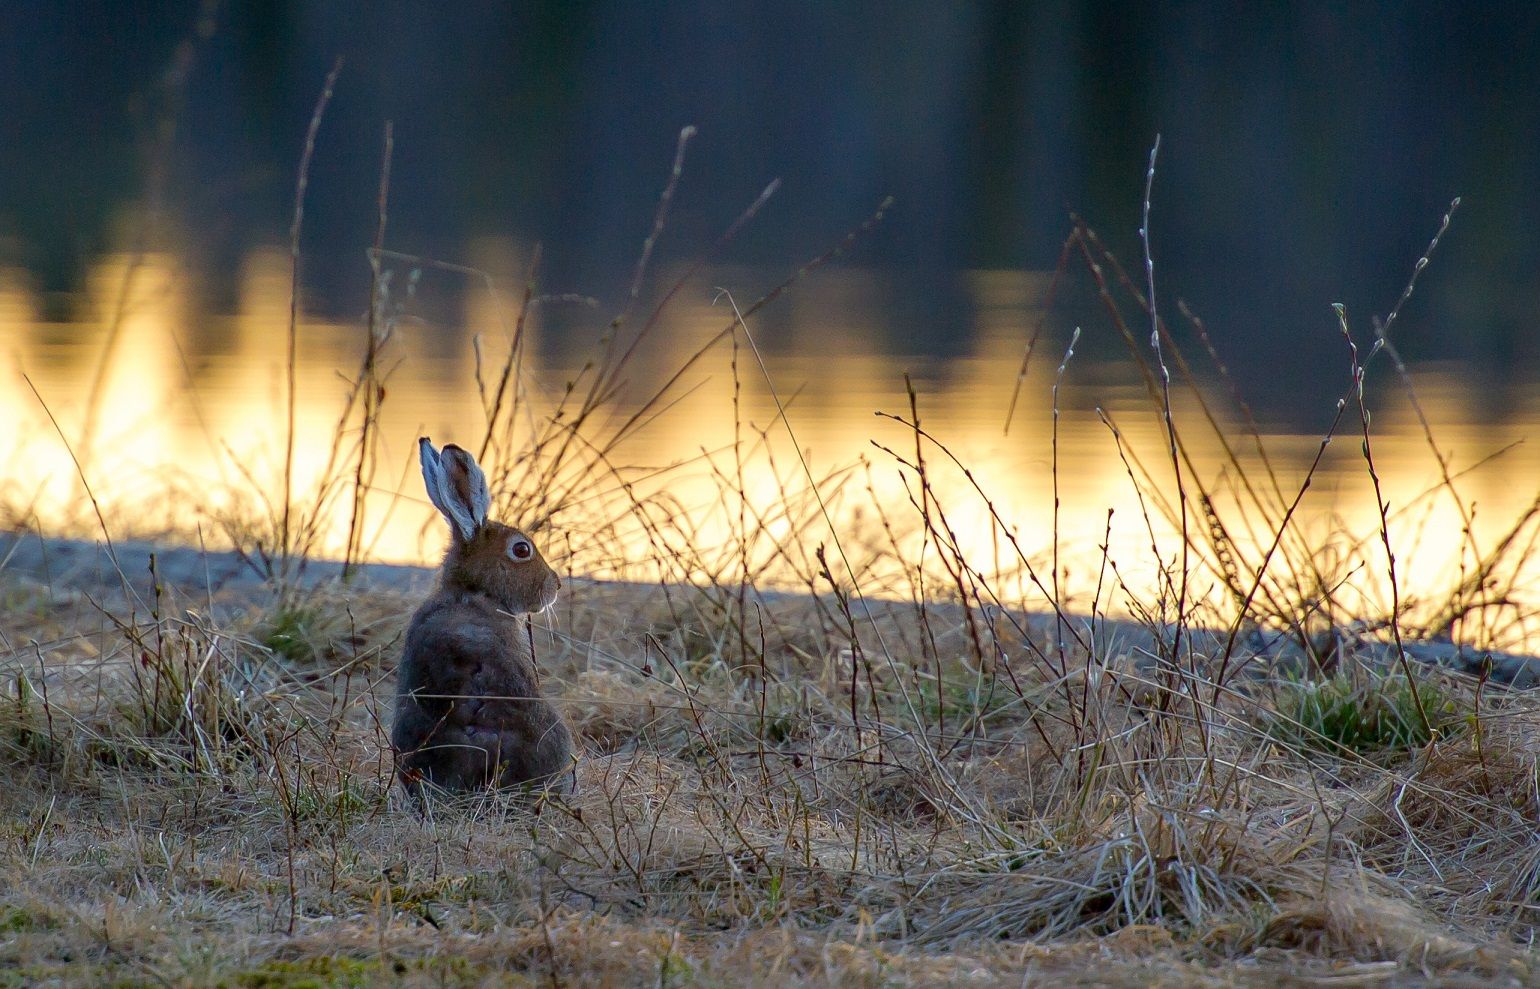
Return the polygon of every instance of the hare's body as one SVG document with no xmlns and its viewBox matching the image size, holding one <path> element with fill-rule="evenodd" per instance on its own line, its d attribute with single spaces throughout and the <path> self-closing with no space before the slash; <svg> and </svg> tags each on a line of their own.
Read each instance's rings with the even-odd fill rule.
<svg viewBox="0 0 1540 989">
<path fill-rule="evenodd" d="M 409 788 L 419 780 L 452 790 L 560 781 L 571 768 L 571 738 L 565 723 L 540 695 L 522 621 L 509 616 L 485 595 L 455 592 L 433 596 L 413 616 L 398 677 L 398 697 L 392 741 L 400 755 L 399 768 Z"/>
<path fill-rule="evenodd" d="M 424 439 L 421 452 L 430 495 L 451 524 L 452 538 L 436 592 L 412 616 L 398 673 L 397 703 L 391 738 L 403 783 L 415 796 L 423 783 L 454 792 L 496 786 L 549 785 L 562 790 L 570 785 L 572 769 L 571 733 L 554 708 L 541 696 L 523 616 L 547 608 L 555 599 L 560 580 L 520 531 L 486 519 L 485 481 L 470 454 L 447 445 L 441 458 Z"/>
</svg>

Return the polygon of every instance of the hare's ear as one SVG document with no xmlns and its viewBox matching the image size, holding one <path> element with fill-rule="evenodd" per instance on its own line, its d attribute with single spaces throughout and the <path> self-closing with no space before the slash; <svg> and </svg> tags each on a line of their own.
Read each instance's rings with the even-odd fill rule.
<svg viewBox="0 0 1540 989">
<path fill-rule="evenodd" d="M 484 474 L 469 453 L 453 445 L 446 445 L 441 453 L 434 449 L 429 438 L 423 436 L 419 441 L 420 458 L 426 489 L 431 501 L 449 522 L 454 533 L 461 541 L 469 541 L 485 522 L 490 505 L 490 499 Z"/>
</svg>

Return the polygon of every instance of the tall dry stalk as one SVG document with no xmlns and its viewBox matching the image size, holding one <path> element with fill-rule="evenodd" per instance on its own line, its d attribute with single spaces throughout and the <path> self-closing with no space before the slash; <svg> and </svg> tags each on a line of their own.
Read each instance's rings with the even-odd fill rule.
<svg viewBox="0 0 1540 989">
<path fill-rule="evenodd" d="M 290 228 L 290 294 L 286 346 L 286 421 L 284 462 L 282 483 L 283 499 L 278 537 L 279 571 L 283 579 L 289 578 L 291 559 L 295 549 L 291 536 L 291 514 L 293 507 L 293 469 L 297 394 L 298 330 L 300 303 L 300 239 L 303 223 L 305 197 L 308 189 L 310 165 L 314 154 L 316 138 L 326 109 L 343 66 L 343 58 L 338 55 L 326 77 L 308 125 L 296 179 L 293 216 Z"/>
</svg>

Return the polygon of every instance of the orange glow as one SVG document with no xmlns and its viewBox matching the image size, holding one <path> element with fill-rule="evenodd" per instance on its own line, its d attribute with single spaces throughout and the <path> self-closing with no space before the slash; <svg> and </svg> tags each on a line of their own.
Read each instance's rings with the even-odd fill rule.
<svg viewBox="0 0 1540 989">
<path fill-rule="evenodd" d="M 107 257 L 92 270 L 76 323 L 46 324 L 24 276 L 0 270 L 0 315 L 14 387 L 0 388 L 0 414 L 13 425 L 4 492 L 15 508 L 33 505 L 45 531 L 90 532 L 91 519 L 68 452 L 20 375 L 27 373 L 74 447 L 109 518 L 129 528 L 216 529 L 194 512 L 253 511 L 282 500 L 289 272 L 287 252 L 267 249 L 248 256 L 234 316 L 194 316 L 185 274 L 171 256 Z M 815 477 L 866 459 L 871 473 L 856 472 L 832 508 L 842 536 L 857 512 L 870 521 L 875 503 L 904 524 L 912 552 L 914 478 L 873 440 L 912 460 L 914 435 L 875 411 L 909 415 L 903 373 L 917 381 L 923 425 L 967 465 L 1047 583 L 1054 546 L 1053 383 L 1066 341 L 1045 339 L 1029 366 L 1009 435 L 1003 421 L 1046 279 L 1033 273 L 977 272 L 969 280 L 978 319 L 972 350 L 948 361 L 880 351 L 886 334 L 875 281 L 856 271 L 828 274 L 790 296 L 773 321 L 750 326 L 767 360 L 773 392 L 741 336 L 738 354 L 739 435 L 752 447 L 766 430 L 775 465 L 762 449 L 742 464 L 745 488 L 760 511 L 771 508 L 787 485 L 806 486 L 776 396 Z M 1100 575 L 1108 583 L 1101 603 L 1120 611 L 1124 599 L 1102 557 L 1132 594 L 1153 600 L 1162 572 L 1180 560 L 1178 528 L 1160 514 L 1159 499 L 1173 505 L 1176 491 L 1159 416 L 1130 367 L 1097 367 L 1078 357 L 1068 364 L 1060 393 L 1057 544 L 1066 595 L 1084 607 Z M 411 462 L 418 434 L 471 444 L 485 428 L 469 339 L 440 326 L 402 319 L 385 346 L 391 372 L 381 425 L 382 468 L 369 499 L 365 544 L 376 561 L 432 562 L 442 542 Z M 641 494 L 666 488 L 691 517 L 679 526 L 702 552 L 732 540 L 738 512 L 722 509 L 719 471 L 734 478 L 734 384 L 728 347 L 719 345 L 679 385 L 677 402 L 618 451 L 622 465 L 678 468 L 637 484 Z M 1436 601 L 1471 563 L 1459 508 L 1446 492 L 1435 492 L 1439 470 L 1403 390 L 1388 390 L 1374 417 L 1374 456 L 1394 519 L 1391 532 L 1403 594 Z M 1362 455 L 1356 410 L 1351 408 L 1302 504 L 1296 523 L 1318 546 L 1343 532 L 1364 540 L 1352 585 L 1382 609 L 1388 597 L 1378 511 Z M 299 329 L 294 467 L 296 497 L 310 498 L 325 472 L 346 387 L 365 344 L 364 325 L 304 319 Z M 743 280 L 743 273 L 719 270 L 683 292 L 627 371 L 623 407 L 663 381 L 699 346 L 731 322 L 731 307 L 711 287 Z M 1419 399 L 1456 471 L 1535 431 L 1540 407 L 1521 408 L 1499 427 L 1478 426 L 1466 385 L 1447 367 L 1418 370 Z M 1242 560 L 1257 560 L 1273 534 L 1257 509 L 1236 513 L 1234 471 L 1190 394 L 1178 391 L 1175 412 L 1201 483 L 1213 492 Z M 1537 452 L 1522 446 L 1458 481 L 1467 511 L 1475 505 L 1475 544 L 1487 550 L 1532 501 Z M 925 451 L 936 495 L 965 557 L 984 570 L 1013 563 L 1001 533 L 967 479 L 932 446 Z M 544 416 L 591 351 L 549 336 L 560 321 L 539 310 L 530 321 L 523 388 L 534 421 Z M 462 310 L 490 365 L 500 362 L 517 307 L 517 274 L 498 298 L 468 277 Z M 1319 436 L 1263 436 L 1281 491 L 1269 497 L 1273 523 L 1301 485 Z M 834 539 L 815 513 L 799 522 L 772 518 L 767 532 L 806 551 Z M 1236 416 L 1224 424 L 1245 474 L 1260 485 L 1268 474 Z M 346 540 L 348 500 L 339 499 L 321 527 L 319 552 L 339 556 Z M 1096 407 L 1114 417 L 1135 467 L 1151 475 L 1142 500 Z M 485 243 L 476 256 L 501 272 L 521 272 L 529 252 Z M 656 548 L 637 524 L 623 524 L 626 560 L 641 565 Z M 89 437 L 90 386 L 114 328 L 116 333 Z M 621 509 L 614 490 L 592 501 L 595 525 Z M 1215 594 L 1216 577 L 1195 567 L 1191 586 L 1201 594 Z M 1207 532 L 1194 500 L 1188 527 Z M 405 270 L 394 274 L 395 299 L 404 293 Z M 585 317 L 595 339 L 605 318 Z"/>
</svg>

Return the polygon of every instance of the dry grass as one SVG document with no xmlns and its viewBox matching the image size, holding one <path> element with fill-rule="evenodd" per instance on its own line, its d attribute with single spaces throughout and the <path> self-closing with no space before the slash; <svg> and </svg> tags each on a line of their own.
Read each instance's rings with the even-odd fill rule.
<svg viewBox="0 0 1540 989">
<path fill-rule="evenodd" d="M 578 795 L 526 808 L 489 793 L 418 817 L 395 792 L 387 729 L 394 663 L 412 598 L 381 590 L 302 587 L 291 575 L 326 511 L 350 511 L 350 553 L 364 524 L 358 489 L 377 469 L 372 439 L 391 329 L 388 279 L 378 269 L 365 357 L 347 399 L 326 483 L 227 530 L 274 578 L 259 594 L 211 608 L 194 583 L 166 579 L 151 600 L 94 595 L 0 575 L 0 984 L 727 986 L 1540 984 L 1531 950 L 1540 850 L 1540 703 L 1413 667 L 1340 676 L 1402 676 L 1421 733 L 1346 737 L 1243 669 L 1248 628 L 1286 629 L 1306 639 L 1341 624 L 1415 634 L 1400 596 L 1368 615 L 1350 580 L 1389 546 L 1389 529 L 1321 549 L 1294 519 L 1305 490 L 1246 473 L 1237 454 L 1223 495 L 1192 466 L 1183 430 L 1218 430 L 1228 446 L 1262 441 L 1254 428 L 1228 436 L 1155 307 L 1082 224 L 1067 240 L 1062 278 L 1076 256 L 1168 425 L 1170 464 L 1145 466 L 1113 435 L 1151 516 L 1187 538 L 1157 549 L 1168 577 L 1153 601 L 1130 598 L 1106 559 L 1105 584 L 1077 619 L 1058 593 L 1058 568 L 1025 549 L 982 489 L 969 506 L 937 498 L 935 471 L 965 467 L 921 425 L 919 395 L 901 415 L 913 447 L 880 450 L 907 478 L 909 505 L 869 504 L 864 527 L 829 505 L 860 500 L 859 467 L 818 478 L 794 459 L 776 466 L 777 491 L 746 491 L 744 458 L 771 455 L 766 433 L 740 421 L 734 449 L 707 456 L 731 537 L 706 543 L 665 499 L 637 497 L 615 452 L 670 402 L 677 375 L 638 400 L 620 385 L 679 286 L 632 327 L 652 243 L 663 228 L 690 133 L 685 133 L 625 309 L 609 324 L 594 361 L 553 413 L 532 414 L 522 390 L 522 315 L 539 302 L 531 284 L 508 328 L 502 365 L 476 363 L 487 423 L 481 451 L 505 515 L 561 535 L 579 573 L 651 572 L 651 583 L 574 582 L 534 635 L 546 692 L 565 712 L 584 750 Z M 1446 613 L 1481 612 L 1480 589 L 1523 565 L 1529 516 L 1497 550 L 1469 552 L 1480 581 L 1461 588 Z M 724 348 L 732 376 L 762 371 L 745 318 L 787 285 L 747 309 L 686 365 Z M 990 515 L 1003 553 L 987 569 L 960 551 L 949 519 L 962 510 Z M 1190 384 L 1203 421 L 1173 418 L 1171 382 Z M 622 529 L 645 534 L 644 559 L 622 559 Z M 1373 450 L 1361 389 L 1341 409 L 1359 409 L 1368 470 Z M 1148 321 L 1160 348 L 1142 347 L 1124 309 Z M 1249 556 L 1228 534 L 1271 533 Z M 1108 624 L 1108 600 L 1144 621 Z M 803 270 L 834 258 L 863 228 Z M 1200 623 L 1230 634 L 1193 636 Z"/>
<path fill-rule="evenodd" d="M 839 613 L 793 597 L 764 602 L 765 632 L 748 667 L 718 646 L 737 638 L 702 590 L 577 585 L 562 603 L 558 627 L 537 637 L 544 678 L 584 743 L 580 794 L 527 814 L 490 796 L 419 819 L 393 794 L 386 731 L 392 657 L 409 601 L 364 591 L 330 604 L 383 615 L 301 662 L 261 645 L 265 603 L 230 628 L 213 629 L 185 612 L 125 629 L 92 610 L 9 585 L 7 692 L 0 715 L 4 767 L 0 969 L 11 983 L 227 985 L 496 984 L 506 973 L 540 985 L 768 985 L 1267 984 L 1357 979 L 1527 985 L 1533 977 L 1526 945 L 1540 861 L 1533 844 L 1540 708 L 1527 698 L 1483 700 L 1481 731 L 1368 761 L 1284 746 L 1266 731 L 1267 703 L 1238 694 L 1203 712 L 1206 746 L 1178 702 L 1163 714 L 1156 681 L 1137 705 L 1126 674 L 1073 682 L 1082 724 L 1044 671 L 1015 671 L 1023 692 L 985 717 L 966 663 L 943 663 L 940 713 L 910 720 L 897 696 L 900 679 L 918 696 L 926 634 L 956 625 L 956 606 L 880 610 L 893 667 L 857 689 L 858 722 L 850 720 L 847 629 Z M 1468 710 L 1477 710 L 1474 686 L 1452 686 Z"/>
</svg>

